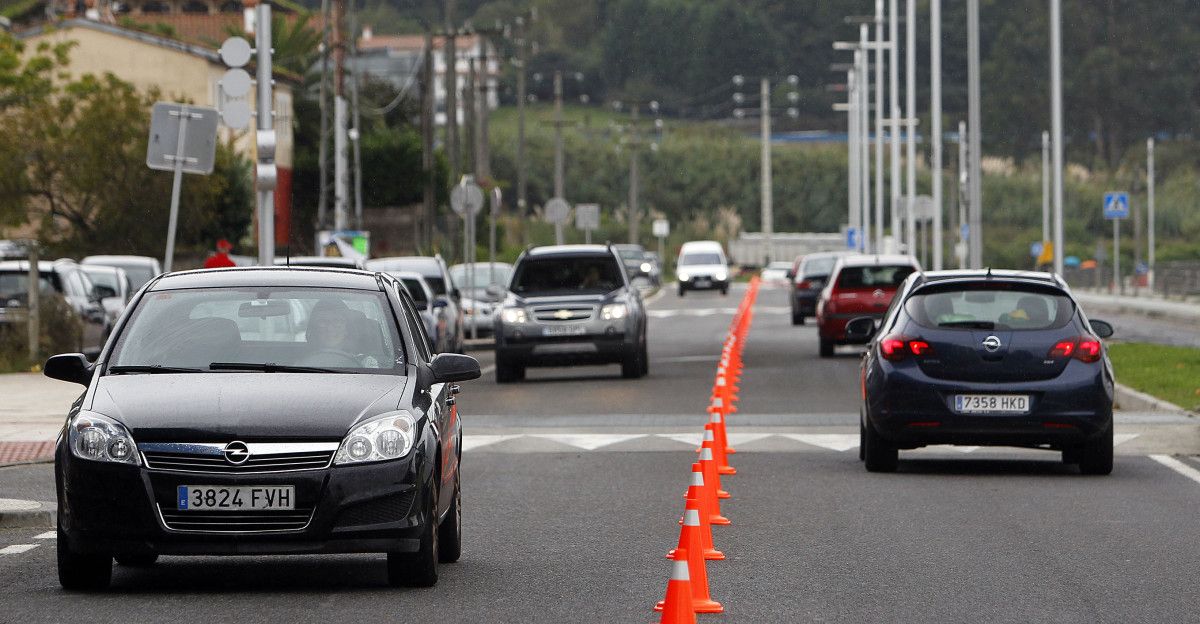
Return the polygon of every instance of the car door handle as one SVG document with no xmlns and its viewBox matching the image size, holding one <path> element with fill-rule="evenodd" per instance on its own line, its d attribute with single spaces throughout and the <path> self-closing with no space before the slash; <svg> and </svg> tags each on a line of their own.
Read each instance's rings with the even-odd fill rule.
<svg viewBox="0 0 1200 624">
<path fill-rule="evenodd" d="M 449 387 L 449 391 L 452 395 L 456 395 L 461 393 L 462 389 L 461 385 L 455 384 Z"/>
</svg>

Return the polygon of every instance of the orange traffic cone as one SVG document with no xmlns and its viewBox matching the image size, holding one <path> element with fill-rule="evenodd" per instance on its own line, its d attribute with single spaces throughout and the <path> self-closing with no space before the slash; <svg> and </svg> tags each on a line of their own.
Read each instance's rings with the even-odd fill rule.
<svg viewBox="0 0 1200 624">
<path fill-rule="evenodd" d="M 676 559 L 673 564 L 671 577 L 668 582 L 665 597 L 663 602 L 664 606 L 659 624 L 693 624 L 697 622 L 692 604 L 688 565 L 687 561 L 683 559 Z"/>
<path fill-rule="evenodd" d="M 705 560 L 722 560 L 726 557 L 722 552 L 715 549 L 713 542 L 711 527 L 704 489 L 703 473 L 700 464 L 693 462 L 691 481 L 686 493 L 686 508 L 690 510 L 694 506 L 699 512 L 699 529 L 703 553 Z M 668 560 L 675 557 L 676 549 L 673 549 L 667 553 Z M 682 518 L 679 524 L 683 524 Z"/>
<path fill-rule="evenodd" d="M 701 550 L 699 511 L 697 501 L 689 500 L 685 511 L 684 522 L 680 534 L 679 546 L 675 549 L 676 557 L 682 556 L 686 557 L 689 576 L 689 582 L 691 593 L 691 605 L 695 613 L 723 613 L 723 605 L 711 599 L 708 587 L 705 558 Z M 664 611 L 667 600 L 663 600 L 654 607 L 656 611 Z"/>
<path fill-rule="evenodd" d="M 710 417 L 710 422 L 705 426 L 712 432 L 713 440 L 714 456 L 717 462 L 718 469 L 718 473 L 722 475 L 732 475 L 737 474 L 737 470 L 730 465 L 726 456 L 728 450 L 726 440 L 726 435 L 723 422 L 719 414 L 715 414 Z"/>
<path fill-rule="evenodd" d="M 702 470 L 705 486 L 703 490 L 707 498 L 709 519 L 710 523 L 714 525 L 728 525 L 732 522 L 727 518 L 721 515 L 718 493 L 720 485 L 711 447 L 705 447 L 701 449 L 700 466 Z"/>
<path fill-rule="evenodd" d="M 727 475 L 736 474 L 736 469 L 729 465 L 725 456 L 724 448 L 718 444 L 716 424 L 710 418 L 710 422 L 706 423 L 704 427 L 705 431 L 702 438 L 701 450 L 706 447 L 711 448 L 717 468 L 718 475 Z M 731 498 L 726 491 L 720 489 L 719 496 L 722 498 Z"/>
</svg>

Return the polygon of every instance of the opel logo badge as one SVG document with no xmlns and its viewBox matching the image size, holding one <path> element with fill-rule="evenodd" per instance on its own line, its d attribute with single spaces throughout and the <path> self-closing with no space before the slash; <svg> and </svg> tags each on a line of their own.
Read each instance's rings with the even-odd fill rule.
<svg viewBox="0 0 1200 624">
<path fill-rule="evenodd" d="M 246 444 L 240 441 L 233 441 L 226 445 L 223 451 L 224 458 L 231 464 L 236 465 L 240 465 L 246 462 L 250 458 L 250 453 Z"/>
<path fill-rule="evenodd" d="M 566 320 L 572 318 L 573 314 L 570 310 L 564 309 L 559 309 L 554 315 L 556 319 L 562 320 Z"/>
<path fill-rule="evenodd" d="M 1001 348 L 1002 344 L 999 338 L 993 335 L 987 337 L 982 344 L 988 352 L 995 352 Z"/>
</svg>

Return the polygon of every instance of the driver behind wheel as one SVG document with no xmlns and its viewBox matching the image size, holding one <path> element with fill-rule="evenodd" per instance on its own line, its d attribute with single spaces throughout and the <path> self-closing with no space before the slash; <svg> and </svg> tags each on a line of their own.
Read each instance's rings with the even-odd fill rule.
<svg viewBox="0 0 1200 624">
<path fill-rule="evenodd" d="M 336 366 L 345 367 L 358 367 L 362 365 L 360 358 L 352 352 L 354 342 L 352 338 L 354 312 L 343 303 L 338 301 L 322 300 L 313 307 L 304 338 L 310 346 L 309 353 L 303 360 L 308 365 Z"/>
</svg>

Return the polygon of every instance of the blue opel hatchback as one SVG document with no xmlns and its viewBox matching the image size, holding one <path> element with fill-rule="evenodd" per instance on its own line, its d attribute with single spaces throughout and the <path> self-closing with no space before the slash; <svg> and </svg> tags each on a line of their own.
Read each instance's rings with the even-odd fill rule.
<svg viewBox="0 0 1200 624">
<path fill-rule="evenodd" d="M 1113 464 L 1113 371 L 1101 339 L 1112 336 L 1112 325 L 1087 318 L 1060 277 L 1044 273 L 987 270 L 914 273 L 903 283 L 881 323 L 867 317 L 851 320 L 847 332 L 870 341 L 861 367 L 863 402 L 860 423 L 860 455 L 870 472 L 895 471 L 900 450 L 936 444 L 1025 447 L 1059 451 L 1065 463 L 1078 465 L 1083 474 L 1110 474 Z"/>
</svg>

